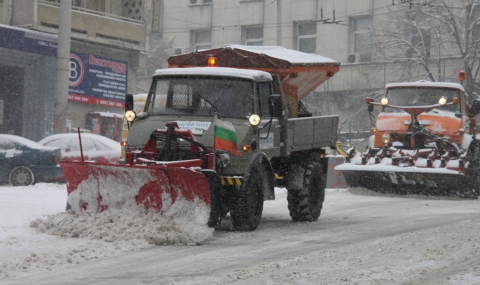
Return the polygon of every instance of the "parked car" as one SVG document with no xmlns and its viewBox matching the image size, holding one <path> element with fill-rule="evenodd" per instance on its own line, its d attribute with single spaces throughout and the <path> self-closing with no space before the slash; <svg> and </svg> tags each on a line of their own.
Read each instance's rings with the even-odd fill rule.
<svg viewBox="0 0 480 285">
<path fill-rule="evenodd" d="M 101 160 L 107 162 L 118 162 L 121 157 L 121 147 L 119 142 L 113 140 L 103 136 L 94 134 L 83 133 L 80 135 L 84 161 L 85 160 Z M 61 148 L 62 154 L 62 158 L 65 160 L 82 160 L 78 133 L 65 133 L 63 134 L 57 134 L 51 135 L 39 141 L 38 143 L 45 146 Z"/>
<path fill-rule="evenodd" d="M 61 152 L 59 147 L 47 147 L 25 138 L 16 135 L 0 134 L 0 183 L 4 184 L 9 183 L 14 186 L 23 186 L 32 185 L 38 182 L 54 182 L 63 180 L 63 175 L 59 163 L 61 159 Z"/>
</svg>

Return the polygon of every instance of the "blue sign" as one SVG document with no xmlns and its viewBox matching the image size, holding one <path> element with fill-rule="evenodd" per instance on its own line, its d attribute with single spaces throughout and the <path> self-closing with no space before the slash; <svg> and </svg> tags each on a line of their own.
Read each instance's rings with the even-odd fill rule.
<svg viewBox="0 0 480 285">
<path fill-rule="evenodd" d="M 58 36 L 40 32 L 23 29 L 2 25 L 0 25 L 0 46 L 6 48 L 18 50 L 51 56 L 57 56 L 57 46 Z"/>
<path fill-rule="evenodd" d="M 72 101 L 90 104 L 107 106 L 124 109 L 124 98 L 127 91 L 127 80 L 128 62 L 110 59 L 93 55 L 72 52 L 70 56 L 69 81 L 69 100 Z M 4 25 L 0 25 L 0 47 L 24 51 L 56 57 L 58 45 L 58 36 L 36 31 L 28 30 Z"/>
<path fill-rule="evenodd" d="M 124 99 L 127 92 L 127 77 L 128 63 L 124 61 L 118 61 L 92 55 L 77 53 L 70 54 L 69 85 L 69 100 L 72 101 L 90 104 L 107 106 L 124 109 Z"/>
</svg>

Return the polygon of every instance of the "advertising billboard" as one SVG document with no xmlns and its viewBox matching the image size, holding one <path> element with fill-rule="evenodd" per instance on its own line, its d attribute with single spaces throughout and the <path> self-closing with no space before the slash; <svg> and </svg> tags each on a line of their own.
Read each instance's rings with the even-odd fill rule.
<svg viewBox="0 0 480 285">
<path fill-rule="evenodd" d="M 79 53 L 71 53 L 70 58 L 69 81 L 69 101 L 79 102 L 89 104 L 99 105 L 123 109 L 124 107 L 124 99 L 127 92 L 127 75 L 128 63 L 124 61 L 114 60 L 97 56 Z"/>
</svg>

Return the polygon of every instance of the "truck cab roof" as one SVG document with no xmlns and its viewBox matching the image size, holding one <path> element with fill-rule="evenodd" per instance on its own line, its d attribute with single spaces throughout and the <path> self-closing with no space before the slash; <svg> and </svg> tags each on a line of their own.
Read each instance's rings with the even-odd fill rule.
<svg viewBox="0 0 480 285">
<path fill-rule="evenodd" d="M 250 79 L 259 82 L 263 82 L 272 81 L 272 78 L 271 74 L 263 71 L 221 67 L 193 67 L 191 68 L 176 68 L 160 69 L 156 70 L 153 76 L 177 75 L 198 76 L 233 77 L 239 78 Z"/>
<path fill-rule="evenodd" d="M 450 88 L 459 89 L 463 91 L 465 91 L 464 87 L 460 84 L 456 83 L 442 82 L 436 82 L 426 81 L 422 80 L 422 81 L 413 82 L 409 82 L 395 83 L 386 84 L 386 88 L 407 87 L 422 87 L 443 88 Z"/>
</svg>

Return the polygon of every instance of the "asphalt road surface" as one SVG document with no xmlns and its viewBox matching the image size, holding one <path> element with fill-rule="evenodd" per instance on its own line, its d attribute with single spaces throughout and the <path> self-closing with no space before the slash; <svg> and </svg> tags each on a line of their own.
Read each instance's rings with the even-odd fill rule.
<svg viewBox="0 0 480 285">
<path fill-rule="evenodd" d="M 312 223 L 293 223 L 289 217 L 285 193 L 277 194 L 276 201 L 266 201 L 261 224 L 255 232 L 233 232 L 227 217 L 211 239 L 200 245 L 180 246 L 153 246 L 138 251 L 126 253 L 21 276 L 17 278 L 2 280 L 2 284 L 194 284 L 480 284 L 480 200 L 462 200 L 447 198 L 375 196 L 361 188 L 350 191 L 329 189 L 319 221 Z"/>
</svg>

